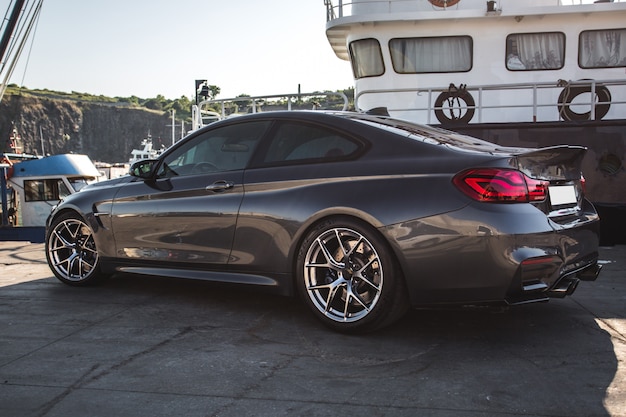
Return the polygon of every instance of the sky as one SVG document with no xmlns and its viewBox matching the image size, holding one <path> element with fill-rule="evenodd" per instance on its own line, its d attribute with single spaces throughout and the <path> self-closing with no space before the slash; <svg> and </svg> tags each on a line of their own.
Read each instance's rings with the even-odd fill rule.
<svg viewBox="0 0 626 417">
<path fill-rule="evenodd" d="M 354 83 L 349 63 L 335 56 L 325 36 L 325 6 L 322 0 L 44 0 L 38 23 L 9 82 L 32 89 L 46 89 L 65 92 L 76 92 L 109 96 L 151 98 L 161 95 L 168 99 L 195 96 L 195 80 L 205 80 L 221 89 L 220 98 L 230 98 L 242 94 L 254 96 L 297 92 L 299 83 L 303 93 L 352 87 Z M 0 12 L 4 14 L 11 0 L 0 0 Z"/>
</svg>

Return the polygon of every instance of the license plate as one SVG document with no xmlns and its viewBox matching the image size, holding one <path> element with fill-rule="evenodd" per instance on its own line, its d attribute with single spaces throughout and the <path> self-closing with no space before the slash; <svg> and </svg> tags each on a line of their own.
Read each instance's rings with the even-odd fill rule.
<svg viewBox="0 0 626 417">
<path fill-rule="evenodd" d="M 556 206 L 573 204 L 577 203 L 576 193 L 573 185 L 566 186 L 553 186 L 549 187 L 549 193 L 552 206 Z"/>
</svg>

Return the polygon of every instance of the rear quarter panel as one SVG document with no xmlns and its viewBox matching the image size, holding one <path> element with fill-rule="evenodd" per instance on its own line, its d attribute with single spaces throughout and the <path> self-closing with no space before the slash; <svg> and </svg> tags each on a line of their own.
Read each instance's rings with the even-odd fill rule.
<svg viewBox="0 0 626 417">
<path fill-rule="evenodd" d="M 467 204 L 467 200 L 451 186 L 452 174 L 444 169 L 446 158 L 433 156 L 428 165 L 438 166 L 439 172 L 431 173 L 432 167 L 417 167 L 415 158 L 374 159 L 345 162 L 296 165 L 286 169 L 282 167 L 249 169 L 245 174 L 245 194 L 240 211 L 230 264 L 265 272 L 290 273 L 299 242 L 313 224 L 328 216 L 347 215 L 359 218 L 376 228 L 455 210 Z"/>
</svg>

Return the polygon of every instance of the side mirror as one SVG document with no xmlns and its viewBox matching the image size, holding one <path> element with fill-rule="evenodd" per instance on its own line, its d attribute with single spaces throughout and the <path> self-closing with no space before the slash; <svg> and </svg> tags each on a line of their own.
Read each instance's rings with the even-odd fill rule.
<svg viewBox="0 0 626 417">
<path fill-rule="evenodd" d="M 132 164 L 130 168 L 129 173 L 131 176 L 140 178 L 145 179 L 150 179 L 153 175 L 153 170 L 158 160 L 149 159 L 145 160 L 138 161 Z"/>
</svg>

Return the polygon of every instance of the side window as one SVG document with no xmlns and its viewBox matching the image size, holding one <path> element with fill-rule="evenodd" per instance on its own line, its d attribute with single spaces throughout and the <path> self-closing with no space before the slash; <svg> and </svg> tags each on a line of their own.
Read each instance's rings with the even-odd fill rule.
<svg viewBox="0 0 626 417">
<path fill-rule="evenodd" d="M 353 141 L 335 132 L 319 127 L 289 123 L 283 123 L 279 128 L 274 136 L 264 160 L 265 163 L 273 163 L 287 161 L 314 160 L 326 159 L 330 160 L 350 155 L 357 151 L 359 145 Z"/>
<path fill-rule="evenodd" d="M 383 75 L 385 71 L 381 48 L 377 39 L 364 39 L 351 42 L 349 46 L 351 63 L 355 79 L 367 77 L 378 76 Z"/>
<path fill-rule="evenodd" d="M 555 70 L 563 68 L 565 56 L 565 34 L 558 32 L 551 33 L 540 33 L 512 34 L 506 37 L 506 68 L 511 71 Z"/>
<path fill-rule="evenodd" d="M 608 30 L 601 30 L 585 31 L 581 32 L 579 40 L 579 53 L 578 59 L 580 68 L 601 68 L 626 67 L 626 29 L 610 29 Z"/>
<path fill-rule="evenodd" d="M 62 179 L 47 179 L 43 180 L 24 180 L 24 191 L 25 201 L 56 201 L 70 194 L 70 192 Z"/>
<path fill-rule="evenodd" d="M 270 121 L 259 121 L 226 126 L 201 133 L 186 142 L 165 156 L 157 174 L 160 178 L 182 175 L 194 175 L 206 173 L 245 169 L 258 143 L 270 124 Z"/>
<path fill-rule="evenodd" d="M 398 73 L 408 74 L 413 73 L 466 72 L 471 70 L 473 62 L 472 55 L 473 42 L 470 36 L 451 36 L 445 37 L 399 38 L 390 40 L 389 45 L 394 70 Z"/>
</svg>

